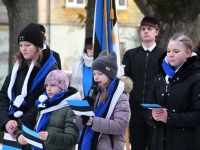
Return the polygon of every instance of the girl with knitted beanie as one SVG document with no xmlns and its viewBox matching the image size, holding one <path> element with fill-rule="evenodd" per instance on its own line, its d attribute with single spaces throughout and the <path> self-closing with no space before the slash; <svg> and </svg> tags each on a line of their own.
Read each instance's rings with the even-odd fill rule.
<svg viewBox="0 0 200 150">
<path fill-rule="evenodd" d="M 67 150 L 72 150 L 78 140 L 78 129 L 73 122 L 75 115 L 72 110 L 68 105 L 66 99 L 73 100 L 73 99 L 77 100 L 81 99 L 79 92 L 75 88 L 69 87 L 68 88 L 69 82 L 67 75 L 64 71 L 60 70 L 54 70 L 49 73 L 46 78 L 44 84 L 46 88 L 46 92 L 40 96 L 38 100 L 36 100 L 36 105 L 39 111 L 36 128 L 36 132 L 38 132 L 39 136 L 43 141 L 43 150 L 56 150 L 60 149 Z M 23 136 L 23 132 L 17 132 L 17 141 L 21 144 L 27 144 L 27 143 Z M 37 147 L 33 147 L 34 150 L 42 150 Z"/>
<path fill-rule="evenodd" d="M 99 56 L 94 61 L 92 65 L 93 76 L 94 80 L 98 85 L 98 89 L 95 100 L 91 98 L 85 98 L 89 103 L 93 109 L 96 116 L 91 117 L 87 116 L 76 117 L 76 125 L 80 128 L 84 126 L 83 134 L 80 139 L 79 146 L 79 150 L 104 150 L 102 149 L 108 150 L 112 149 L 119 150 L 123 150 L 125 145 L 125 131 L 128 126 L 130 118 L 130 110 L 128 98 L 128 94 L 132 88 L 132 84 L 130 86 L 126 92 L 125 89 L 125 84 L 127 85 L 132 82 L 128 77 L 126 81 L 127 83 L 123 83 L 120 79 L 117 78 L 117 60 L 116 54 L 114 51 L 107 55 L 105 50 L 99 54 Z"/>
<path fill-rule="evenodd" d="M 36 122 L 37 110 L 35 106 L 35 100 L 45 91 L 44 86 L 44 81 L 47 74 L 52 70 L 57 69 L 56 61 L 52 54 L 51 50 L 42 50 L 43 44 L 43 38 L 38 24 L 30 23 L 24 28 L 20 31 L 17 41 L 19 45 L 19 52 L 15 56 L 15 63 L 13 67 L 12 72 L 6 78 L 0 92 L 0 130 L 7 132 L 8 136 L 12 136 L 14 139 L 16 131 L 21 130 L 20 122 L 29 128 L 33 129 Z M 23 150 L 30 150 L 30 144 L 22 147 Z M 14 144 L 17 144 L 13 139 Z"/>
</svg>

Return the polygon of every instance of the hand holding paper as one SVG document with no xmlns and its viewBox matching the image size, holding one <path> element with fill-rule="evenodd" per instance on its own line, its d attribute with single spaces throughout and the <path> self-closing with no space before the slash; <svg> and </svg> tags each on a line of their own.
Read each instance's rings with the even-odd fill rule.
<svg viewBox="0 0 200 150">
<path fill-rule="evenodd" d="M 48 134 L 48 132 L 46 131 L 42 131 L 38 133 L 38 134 L 41 140 L 42 139 L 43 141 L 47 140 Z"/>
<path fill-rule="evenodd" d="M 140 105 L 143 105 L 141 106 L 148 108 L 149 109 L 153 109 L 158 108 L 168 110 L 162 106 L 158 104 L 152 104 L 144 103 Z"/>
<path fill-rule="evenodd" d="M 167 109 L 158 109 L 154 108 L 153 110 L 152 108 L 152 116 L 154 120 L 159 121 L 166 123 L 167 122 L 167 118 L 168 114 L 166 110 Z"/>
<path fill-rule="evenodd" d="M 82 124 L 85 125 L 92 125 L 93 121 L 93 117 L 85 116 L 86 115 L 81 115 L 82 120 Z"/>
<path fill-rule="evenodd" d="M 18 141 L 21 145 L 25 145 L 28 144 L 26 140 L 22 134 L 18 137 Z"/>
<path fill-rule="evenodd" d="M 40 148 L 43 149 L 43 147 L 42 143 L 43 143 L 39 136 L 38 137 L 38 133 L 34 131 L 30 130 L 30 129 L 23 125 L 22 124 L 23 135 L 25 139 L 27 142 L 28 143 L 32 145 Z"/>
</svg>

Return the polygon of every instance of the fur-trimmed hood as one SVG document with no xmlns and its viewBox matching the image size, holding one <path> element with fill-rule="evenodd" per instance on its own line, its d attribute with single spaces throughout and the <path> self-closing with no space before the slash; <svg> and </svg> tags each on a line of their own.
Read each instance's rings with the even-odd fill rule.
<svg viewBox="0 0 200 150">
<path fill-rule="evenodd" d="M 124 91 L 126 93 L 130 93 L 133 88 L 133 81 L 127 76 L 122 76 L 118 77 L 119 79 L 120 80 L 124 83 L 125 86 Z"/>
</svg>

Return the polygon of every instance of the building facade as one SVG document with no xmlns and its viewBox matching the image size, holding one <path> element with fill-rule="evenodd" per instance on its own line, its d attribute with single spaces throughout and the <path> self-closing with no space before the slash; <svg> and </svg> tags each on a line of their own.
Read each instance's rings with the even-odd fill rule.
<svg viewBox="0 0 200 150">
<path fill-rule="evenodd" d="M 90 0 L 38 0 L 38 23 L 43 24 L 46 30 L 46 42 L 50 47 L 53 50 L 60 54 L 61 60 L 62 69 L 69 73 L 71 72 L 72 66 L 77 59 L 81 57 L 83 51 L 85 36 L 85 24 L 78 19 L 80 15 L 81 16 L 86 17 L 86 12 L 85 7 Z M 128 49 L 138 46 L 140 43 L 140 37 L 138 31 L 138 27 L 143 16 L 143 15 L 133 0 L 116 0 L 118 15 L 119 36 L 120 40 L 120 49 L 122 52 L 122 54 Z M 3 80 L 8 73 L 8 58 L 9 32 L 8 23 L 7 12 L 6 8 L 0 0 L 0 64 L 0 69 L 5 71 L 0 72 L 0 86 Z"/>
</svg>

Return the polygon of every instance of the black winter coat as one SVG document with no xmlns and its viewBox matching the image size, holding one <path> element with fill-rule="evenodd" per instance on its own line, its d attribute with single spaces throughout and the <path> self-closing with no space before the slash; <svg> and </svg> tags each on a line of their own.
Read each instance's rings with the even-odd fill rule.
<svg viewBox="0 0 200 150">
<path fill-rule="evenodd" d="M 190 58 L 181 66 L 170 84 L 167 85 L 165 81 L 165 74 L 161 66 L 161 62 L 164 58 L 160 59 L 160 64 L 161 72 L 157 75 L 155 79 L 148 98 L 148 103 L 155 103 L 159 104 L 163 106 L 167 109 L 168 114 L 167 123 L 159 122 L 155 121 L 152 117 L 152 110 L 148 109 L 144 110 L 144 116 L 145 120 L 149 125 L 154 126 L 152 141 L 152 150 L 196 150 L 196 143 L 197 127 L 200 126 L 200 58 L 197 56 L 195 56 Z"/>
<path fill-rule="evenodd" d="M 40 69 L 41 68 L 35 67 L 34 67 L 31 73 L 28 83 L 27 89 L 27 93 L 28 93 L 25 99 L 27 103 L 23 116 L 18 119 L 14 117 L 8 115 L 9 109 L 10 104 L 9 103 L 10 101 L 7 94 L 8 87 L 10 82 L 11 74 L 7 76 L 0 92 L 0 121 L 0 129 L 1 131 L 5 131 L 5 127 L 6 123 L 10 120 L 14 120 L 18 121 L 18 124 L 20 124 L 19 120 L 26 126 L 31 129 L 33 129 L 36 123 L 37 109 L 35 104 L 35 100 L 37 100 L 40 95 L 45 92 L 44 82 L 45 78 L 40 83 L 30 94 L 29 92 L 30 90 L 34 80 L 36 76 Z M 29 67 L 27 66 L 25 61 L 23 61 L 22 68 L 19 70 L 18 70 L 16 79 L 13 87 L 16 95 L 20 95 L 25 78 L 28 71 Z M 48 59 L 50 54 L 50 51 L 48 50 L 43 50 L 43 58 L 41 63 L 41 67 L 43 66 Z M 49 71 L 49 72 L 58 68 L 56 64 L 54 64 Z"/>
<path fill-rule="evenodd" d="M 53 52 L 53 55 L 57 62 L 57 65 L 60 71 L 62 69 L 61 64 L 60 56 L 59 53 L 56 52 L 50 49 L 50 47 L 49 46 L 45 44 L 46 45 L 46 49 L 49 50 L 51 50 Z"/>
<path fill-rule="evenodd" d="M 145 52 L 142 46 L 129 50 L 124 54 L 122 64 L 126 65 L 124 71 L 125 71 L 125 75 L 131 78 L 134 84 L 134 88 L 133 89 L 130 93 L 130 106 L 133 107 L 137 107 L 142 108 L 140 104 L 142 103 L 146 103 L 147 97 L 153 82 L 153 80 L 157 74 L 157 71 L 158 67 L 157 62 L 159 58 L 166 50 L 162 48 L 156 46 L 148 55 L 148 58 L 147 56 L 147 52 Z"/>
</svg>

